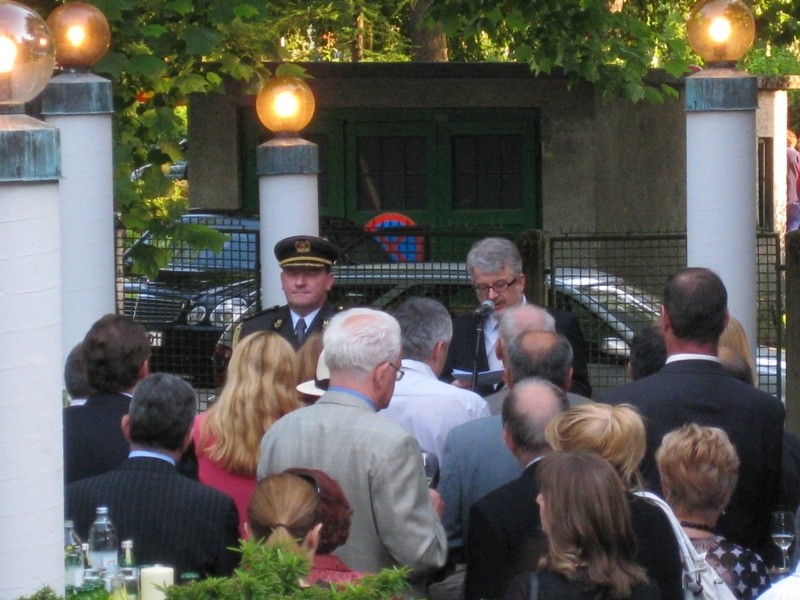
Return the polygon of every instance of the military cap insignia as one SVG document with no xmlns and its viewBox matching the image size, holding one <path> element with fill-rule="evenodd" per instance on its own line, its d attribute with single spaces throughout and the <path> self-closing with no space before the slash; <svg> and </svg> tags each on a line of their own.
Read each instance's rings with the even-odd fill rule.
<svg viewBox="0 0 800 600">
<path fill-rule="evenodd" d="M 305 254 L 309 253 L 311 250 L 311 244 L 309 240 L 305 239 L 297 239 L 294 245 L 295 249 L 298 253 Z"/>
</svg>

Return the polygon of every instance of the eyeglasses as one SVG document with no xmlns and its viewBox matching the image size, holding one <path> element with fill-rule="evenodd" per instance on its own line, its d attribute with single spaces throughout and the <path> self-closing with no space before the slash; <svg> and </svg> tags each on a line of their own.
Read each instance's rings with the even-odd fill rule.
<svg viewBox="0 0 800 600">
<path fill-rule="evenodd" d="M 396 370 L 395 380 L 399 382 L 400 381 L 402 380 L 405 374 L 405 371 L 391 363 L 392 362 L 387 362 L 387 364 Z"/>
<path fill-rule="evenodd" d="M 509 281 L 497 281 L 491 284 L 479 284 L 474 286 L 473 289 L 478 296 L 484 296 L 488 294 L 489 290 L 492 290 L 496 293 L 500 294 L 506 291 L 511 286 L 517 282 L 516 276 Z"/>
</svg>

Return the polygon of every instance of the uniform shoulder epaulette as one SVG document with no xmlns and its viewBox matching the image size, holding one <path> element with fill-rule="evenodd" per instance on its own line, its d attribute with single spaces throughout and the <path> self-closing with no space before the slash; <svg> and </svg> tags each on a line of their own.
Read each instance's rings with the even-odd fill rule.
<svg viewBox="0 0 800 600">
<path fill-rule="evenodd" d="M 242 322 L 248 321 L 257 317 L 274 312 L 282 307 L 282 305 L 275 305 L 247 317 Z"/>
</svg>

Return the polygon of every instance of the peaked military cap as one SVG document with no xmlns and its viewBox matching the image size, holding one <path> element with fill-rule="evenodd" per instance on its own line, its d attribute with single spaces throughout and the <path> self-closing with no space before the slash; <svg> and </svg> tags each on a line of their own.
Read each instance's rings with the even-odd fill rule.
<svg viewBox="0 0 800 600">
<path fill-rule="evenodd" d="M 339 251 L 335 245 L 322 238 L 311 236 L 293 236 L 281 240 L 274 246 L 274 253 L 281 267 L 330 268 L 338 257 Z"/>
</svg>

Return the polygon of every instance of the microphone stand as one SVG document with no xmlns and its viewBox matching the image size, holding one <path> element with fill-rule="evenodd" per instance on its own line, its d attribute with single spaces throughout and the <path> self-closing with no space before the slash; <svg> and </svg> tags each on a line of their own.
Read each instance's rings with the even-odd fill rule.
<svg viewBox="0 0 800 600">
<path fill-rule="evenodd" d="M 475 348 L 473 356 L 471 384 L 470 388 L 472 391 L 477 393 L 477 383 L 478 375 L 477 366 L 479 353 L 481 350 L 482 335 L 484 326 L 483 324 L 485 319 L 485 315 L 480 315 L 479 318 L 476 329 L 476 339 Z"/>
</svg>

